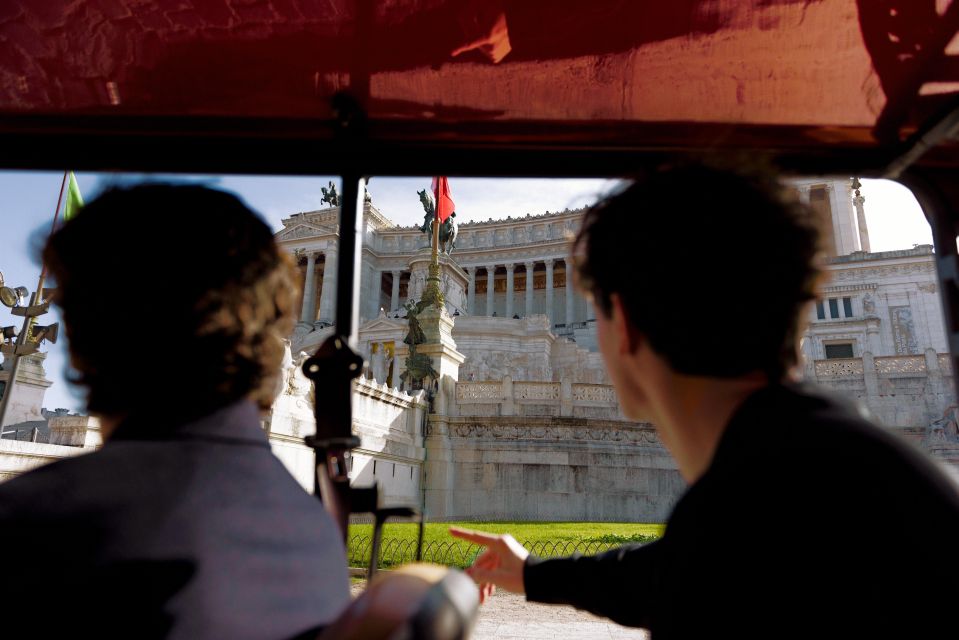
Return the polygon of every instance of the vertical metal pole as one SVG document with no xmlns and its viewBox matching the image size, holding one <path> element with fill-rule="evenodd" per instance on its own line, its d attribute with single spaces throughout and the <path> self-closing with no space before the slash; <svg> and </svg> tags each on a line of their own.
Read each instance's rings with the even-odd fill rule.
<svg viewBox="0 0 959 640">
<path fill-rule="evenodd" d="M 363 215 L 366 178 L 354 175 L 343 175 L 342 179 L 343 195 L 341 202 L 340 215 L 339 259 L 337 277 L 338 287 L 336 299 L 335 317 L 336 333 L 346 339 L 350 347 L 355 349 L 358 341 L 359 297 Z"/>
</svg>

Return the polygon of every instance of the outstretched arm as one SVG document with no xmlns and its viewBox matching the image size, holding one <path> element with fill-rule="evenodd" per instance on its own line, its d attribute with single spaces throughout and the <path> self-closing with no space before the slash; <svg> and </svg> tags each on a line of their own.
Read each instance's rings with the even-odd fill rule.
<svg viewBox="0 0 959 640">
<path fill-rule="evenodd" d="M 524 568 L 524 583 L 527 599 L 536 602 L 571 605 L 628 626 L 649 627 L 649 615 L 662 593 L 662 540 L 644 545 L 627 545 L 593 556 L 574 556 L 553 559 L 527 558 Z"/>
<path fill-rule="evenodd" d="M 517 593 L 525 593 L 529 601 L 571 605 L 631 626 L 648 626 L 648 614 L 659 594 L 662 575 L 662 540 L 648 544 L 620 547 L 599 555 L 546 559 L 532 557 L 512 536 L 491 534 L 451 527 L 450 535 L 487 547 L 466 572 L 479 584 L 483 601 L 491 594 L 495 586 Z"/>
<path fill-rule="evenodd" d="M 515 593 L 525 593 L 523 579 L 524 563 L 529 555 L 528 551 L 510 535 L 499 535 L 452 527 L 448 530 L 452 536 L 486 547 L 466 572 L 480 587 L 481 603 L 485 601 L 494 591 L 496 586 Z"/>
</svg>

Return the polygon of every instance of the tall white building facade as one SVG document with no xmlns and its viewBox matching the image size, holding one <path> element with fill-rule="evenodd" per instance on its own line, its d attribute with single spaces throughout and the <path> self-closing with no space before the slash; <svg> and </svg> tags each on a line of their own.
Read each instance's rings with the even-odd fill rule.
<svg viewBox="0 0 959 640">
<path fill-rule="evenodd" d="M 936 455 L 959 468 L 959 441 L 952 367 L 949 359 L 933 246 L 923 244 L 900 250 L 872 252 L 865 215 L 865 199 L 854 187 L 854 182 L 805 180 L 795 183 L 800 194 L 827 221 L 825 275 L 819 298 L 810 309 L 801 344 L 804 379 L 819 384 L 857 400 L 878 422 L 917 442 Z"/>
<path fill-rule="evenodd" d="M 632 423 L 623 418 L 596 348 L 594 311 L 570 281 L 569 243 L 582 221 L 582 209 L 463 224 L 455 251 L 444 261 L 443 289 L 454 323 L 452 334 L 463 361 L 448 393 L 445 414 L 432 435 L 424 422 L 424 452 L 430 450 L 429 438 L 444 438 L 436 454 L 449 463 L 437 474 L 425 473 L 416 491 L 442 493 L 433 517 L 541 519 L 656 519 L 664 516 L 683 485 L 651 426 Z M 863 199 L 849 179 L 806 179 L 793 182 L 799 196 L 822 216 L 827 254 L 820 299 L 811 307 L 801 346 L 803 365 L 796 375 L 855 399 L 884 424 L 957 464 L 954 396 L 932 248 L 928 246 L 878 253 L 871 251 Z M 429 237 L 414 227 L 398 227 L 368 202 L 364 219 L 360 346 L 369 363 L 367 381 L 391 389 L 399 387 L 405 353 L 405 303 L 420 298 L 425 282 Z M 278 242 L 298 258 L 306 284 L 304 312 L 293 339 L 293 351 L 310 351 L 331 333 L 332 297 L 323 293 L 334 279 L 337 209 L 291 215 L 277 235 Z M 364 481 L 390 482 L 369 470 L 372 460 L 385 460 L 375 448 L 358 452 Z M 364 441 L 383 443 L 381 451 L 391 450 L 374 426 L 355 425 Z M 392 454 L 392 463 L 416 468 L 416 458 Z"/>
</svg>

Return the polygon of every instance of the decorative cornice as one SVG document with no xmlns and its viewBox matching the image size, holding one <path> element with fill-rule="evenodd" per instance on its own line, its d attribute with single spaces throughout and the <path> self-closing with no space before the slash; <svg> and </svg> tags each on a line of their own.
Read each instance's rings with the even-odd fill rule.
<svg viewBox="0 0 959 640">
<path fill-rule="evenodd" d="M 311 239 L 320 238 L 327 236 L 335 236 L 337 232 L 333 229 L 319 226 L 311 223 L 301 222 L 288 227 L 278 232 L 274 235 L 275 239 L 280 242 L 289 240 L 311 238 Z"/>
<path fill-rule="evenodd" d="M 823 295 L 827 295 L 837 293 L 849 293 L 861 291 L 874 291 L 878 289 L 878 284 L 874 283 L 860 283 L 862 284 L 845 285 L 827 286 L 821 288 L 820 293 Z"/>
<path fill-rule="evenodd" d="M 635 443 L 663 447 L 652 426 L 647 425 L 638 427 L 631 423 L 622 423 L 618 426 L 606 425 L 599 426 L 592 418 L 588 427 L 581 419 L 578 426 L 526 424 L 526 418 L 520 417 L 515 420 L 524 422 L 524 424 L 506 424 L 502 425 L 474 422 L 455 423 L 451 420 L 449 431 L 450 437 L 472 439 L 485 439 L 515 441 L 525 440 L 575 442 L 597 442 L 617 444 L 631 444 Z"/>
<path fill-rule="evenodd" d="M 927 261 L 918 261 L 902 264 L 892 264 L 867 268 L 850 268 L 830 270 L 831 280 L 851 280 L 883 277 L 887 276 L 921 274 L 926 273 L 931 274 L 935 272 L 935 262 L 931 259 Z"/>
<path fill-rule="evenodd" d="M 371 397 L 386 403 L 402 407 L 411 407 L 416 404 L 422 403 L 421 397 L 412 395 L 398 389 L 391 389 L 385 383 L 381 384 L 362 378 L 358 378 L 355 383 L 354 393 Z"/>
<path fill-rule="evenodd" d="M 910 249 L 895 250 L 880 252 L 874 252 L 856 251 L 840 256 L 834 256 L 826 259 L 826 266 L 830 267 L 852 263 L 875 262 L 886 260 L 897 260 L 905 258 L 924 258 L 924 261 L 930 261 L 934 260 L 934 251 L 932 245 L 919 244 Z"/>
<path fill-rule="evenodd" d="M 363 455 L 383 461 L 399 462 L 418 469 L 423 463 L 422 458 L 412 458 L 388 452 L 371 450 L 360 447 L 352 450 L 354 454 Z M 415 448 L 419 449 L 420 447 L 414 443 Z M 406 447 L 411 445 L 404 443 Z"/>
<path fill-rule="evenodd" d="M 303 212 L 299 212 L 281 220 L 281 223 L 285 226 L 299 224 L 305 222 L 312 222 L 315 220 L 331 220 L 335 222 L 339 219 L 339 207 L 332 207 L 326 209 Z"/>
<path fill-rule="evenodd" d="M 586 207 L 577 209 L 569 209 L 559 212 L 546 211 L 545 213 L 534 215 L 528 213 L 524 216 L 514 218 L 510 216 L 497 220 L 490 218 L 486 221 L 474 220 L 459 223 L 459 229 L 474 230 L 485 226 L 492 229 L 512 225 L 521 225 L 533 222 L 540 223 L 544 221 L 559 220 L 565 218 L 583 217 L 587 209 Z M 405 226 L 396 226 L 387 231 L 400 232 L 406 232 L 419 229 L 419 224 Z"/>
</svg>

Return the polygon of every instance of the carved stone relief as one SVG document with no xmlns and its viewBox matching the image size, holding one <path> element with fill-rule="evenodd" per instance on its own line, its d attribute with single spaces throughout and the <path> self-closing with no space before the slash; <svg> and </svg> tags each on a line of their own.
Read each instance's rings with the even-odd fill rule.
<svg viewBox="0 0 959 640">
<path fill-rule="evenodd" d="M 489 400 L 498 401 L 503 399 L 503 388 L 501 383 L 497 382 L 469 382 L 469 383 L 456 383 L 456 397 L 458 401 L 471 400 Z"/>
<path fill-rule="evenodd" d="M 544 383 L 522 382 L 513 384 L 513 389 L 514 400 L 560 400 L 561 387 L 560 383 Z"/>
<path fill-rule="evenodd" d="M 611 403 L 616 403 L 617 401 L 613 388 L 605 385 L 596 385 L 574 384 L 572 390 L 573 402 L 588 402 Z"/>
<path fill-rule="evenodd" d="M 926 364 L 924 356 L 916 356 L 900 357 L 879 357 L 875 358 L 875 366 L 877 373 L 883 374 L 926 373 Z"/>
<path fill-rule="evenodd" d="M 900 355 L 914 354 L 919 352 L 915 331 L 912 310 L 909 306 L 894 306 L 889 308 L 891 319 L 893 337 L 896 353 Z"/>
<path fill-rule="evenodd" d="M 862 376 L 864 371 L 862 359 L 833 359 L 816 361 L 815 366 L 815 372 L 818 377 L 837 377 Z"/>
<path fill-rule="evenodd" d="M 514 440 L 543 440 L 635 443 L 662 446 L 653 429 L 629 427 L 600 428 L 592 427 L 573 427 L 548 425 L 496 425 L 474 424 L 459 424 L 450 426 L 451 436 L 463 438 Z"/>
</svg>

